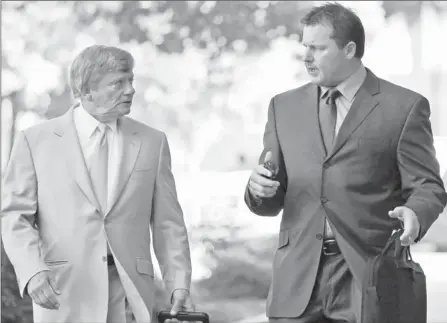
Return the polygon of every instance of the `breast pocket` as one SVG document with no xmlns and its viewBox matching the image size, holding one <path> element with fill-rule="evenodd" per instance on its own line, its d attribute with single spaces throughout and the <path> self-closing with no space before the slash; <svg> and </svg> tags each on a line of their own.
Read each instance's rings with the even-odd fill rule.
<svg viewBox="0 0 447 323">
<path fill-rule="evenodd" d="M 51 267 L 64 265 L 68 263 L 68 261 L 66 260 L 46 260 L 45 263 L 48 267 Z"/>
<path fill-rule="evenodd" d="M 394 154 L 389 139 L 374 137 L 376 138 L 366 137 L 356 137 L 356 150 L 354 153 L 354 168 L 360 170 L 364 175 L 369 177 L 373 180 L 380 180 L 384 177 L 391 176 L 391 172 L 393 171 L 393 158 Z"/>
<path fill-rule="evenodd" d="M 378 156 L 388 152 L 389 142 L 386 138 L 363 137 L 355 137 L 356 142 L 357 152 L 362 155 L 367 157 L 368 156 Z"/>
<path fill-rule="evenodd" d="M 139 180 L 150 181 L 155 175 L 155 170 L 153 167 L 147 166 L 140 168 L 141 166 L 140 167 L 136 167 L 134 168 L 130 179 L 133 180 Z"/>
<path fill-rule="evenodd" d="M 356 149 L 354 153 L 358 158 L 367 163 L 371 165 L 379 165 L 383 162 L 389 160 L 390 156 L 392 155 L 390 149 L 390 143 L 389 139 L 385 138 L 371 137 L 355 137 L 356 144 L 355 145 Z"/>
</svg>

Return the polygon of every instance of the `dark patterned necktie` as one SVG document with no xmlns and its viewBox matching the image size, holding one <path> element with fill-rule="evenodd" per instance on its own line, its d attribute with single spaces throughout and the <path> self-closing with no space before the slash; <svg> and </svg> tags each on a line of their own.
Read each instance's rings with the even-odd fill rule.
<svg viewBox="0 0 447 323">
<path fill-rule="evenodd" d="M 322 135 L 326 149 L 326 152 L 329 152 L 332 147 L 335 135 L 335 131 L 337 115 L 337 111 L 335 101 L 341 94 L 338 89 L 331 89 L 321 100 L 320 104 L 319 115 L 320 124 Z"/>
</svg>

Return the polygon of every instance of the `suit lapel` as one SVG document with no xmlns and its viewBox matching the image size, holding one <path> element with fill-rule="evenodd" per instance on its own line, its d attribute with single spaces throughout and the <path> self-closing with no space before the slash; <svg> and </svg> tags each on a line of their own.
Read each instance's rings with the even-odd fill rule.
<svg viewBox="0 0 447 323">
<path fill-rule="evenodd" d="M 140 150 L 141 144 L 141 139 L 138 135 L 138 132 L 135 131 L 129 123 L 129 120 L 125 118 L 122 118 L 119 125 L 122 136 L 122 143 L 121 156 L 118 169 L 118 178 L 115 186 L 112 190 L 111 199 L 108 204 L 106 215 L 107 216 L 113 208 L 127 183 L 133 170 L 135 164 Z"/>
<path fill-rule="evenodd" d="M 309 125 L 310 136 L 307 138 L 310 140 L 314 140 L 314 144 L 313 146 L 317 148 L 319 155 L 324 156 L 326 155 L 326 150 L 323 139 L 321 131 L 318 113 L 318 87 L 313 84 L 309 84 L 306 90 L 306 94 L 303 98 L 299 98 L 299 105 L 305 107 L 309 107 L 311 108 L 307 111 L 310 119 L 306 122 L 304 126 Z M 299 132 L 301 137 L 303 133 L 301 128 L 300 130 L 299 127 L 296 127 Z"/>
<path fill-rule="evenodd" d="M 100 211 L 100 207 L 95 195 L 85 161 L 83 155 L 74 122 L 73 116 L 74 106 L 62 118 L 62 122 L 60 127 L 55 130 L 55 135 L 61 138 L 62 144 L 62 149 L 64 149 L 64 156 L 66 156 L 66 160 L 69 168 L 74 177 L 76 182 L 92 205 L 93 205 Z"/>
<path fill-rule="evenodd" d="M 375 75 L 367 68 L 367 75 L 363 84 L 360 88 L 348 113 L 340 128 L 334 144 L 327 154 L 326 160 L 330 159 L 347 141 L 351 135 L 379 103 L 374 97 L 379 91 L 379 81 Z"/>
</svg>

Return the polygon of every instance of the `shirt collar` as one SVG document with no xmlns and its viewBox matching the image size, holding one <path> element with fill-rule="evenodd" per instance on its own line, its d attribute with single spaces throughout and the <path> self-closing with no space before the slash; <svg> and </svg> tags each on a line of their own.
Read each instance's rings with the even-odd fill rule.
<svg viewBox="0 0 447 323">
<path fill-rule="evenodd" d="M 87 138 L 91 138 L 91 137 L 94 133 L 100 122 L 91 115 L 84 109 L 81 103 L 77 108 L 78 110 L 79 108 L 78 114 L 81 124 L 83 135 Z M 105 123 L 109 126 L 113 133 L 116 133 L 117 129 L 117 121 Z"/>
<path fill-rule="evenodd" d="M 345 98 L 351 102 L 352 102 L 354 98 L 364 81 L 366 77 L 367 73 L 365 68 L 362 64 L 359 68 L 346 79 L 338 85 L 336 87 Z M 320 86 L 321 89 L 320 94 L 320 99 L 324 97 L 330 88 L 328 87 Z"/>
</svg>

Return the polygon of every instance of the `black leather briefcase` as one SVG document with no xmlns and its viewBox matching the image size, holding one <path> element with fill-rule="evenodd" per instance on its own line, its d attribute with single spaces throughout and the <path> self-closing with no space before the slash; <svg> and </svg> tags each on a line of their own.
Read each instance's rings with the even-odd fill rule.
<svg viewBox="0 0 447 323">
<path fill-rule="evenodd" d="M 380 255 L 368 259 L 362 282 L 362 296 L 361 323 L 427 323 L 427 304 L 426 277 L 420 265 L 412 260 L 409 247 L 405 247 L 401 246 L 399 238 L 403 230 L 397 230 L 391 237 Z"/>
</svg>

